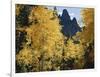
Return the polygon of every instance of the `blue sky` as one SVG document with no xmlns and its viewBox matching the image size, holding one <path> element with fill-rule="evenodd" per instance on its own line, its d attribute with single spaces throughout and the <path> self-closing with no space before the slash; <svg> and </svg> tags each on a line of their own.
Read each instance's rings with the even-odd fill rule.
<svg viewBox="0 0 100 77">
<path fill-rule="evenodd" d="M 81 10 L 84 8 L 76 7 L 68 7 L 60 6 L 56 6 L 58 14 L 60 14 L 61 16 L 63 9 L 67 9 L 68 12 L 72 20 L 73 18 L 74 17 L 75 17 L 80 25 L 80 27 L 82 23 L 81 22 Z M 53 10 L 54 8 L 54 6 L 47 6 L 48 8 Z"/>
</svg>

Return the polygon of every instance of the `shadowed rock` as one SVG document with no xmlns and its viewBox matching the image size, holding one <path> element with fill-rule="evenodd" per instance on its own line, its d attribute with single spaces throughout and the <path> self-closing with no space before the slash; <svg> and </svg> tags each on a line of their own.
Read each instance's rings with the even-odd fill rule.
<svg viewBox="0 0 100 77">
<path fill-rule="evenodd" d="M 60 22 L 61 26 L 62 24 L 62 33 L 66 36 L 70 37 L 76 34 L 76 32 L 81 31 L 81 28 L 79 26 L 75 17 L 71 20 L 70 16 L 69 15 L 67 10 L 65 9 L 64 8 L 62 15 L 60 16 L 59 17 L 61 21 Z"/>
</svg>

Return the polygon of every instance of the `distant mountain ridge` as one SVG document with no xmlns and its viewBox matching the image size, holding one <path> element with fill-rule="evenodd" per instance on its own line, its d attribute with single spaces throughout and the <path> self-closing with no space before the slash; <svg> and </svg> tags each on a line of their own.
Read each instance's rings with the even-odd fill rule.
<svg viewBox="0 0 100 77">
<path fill-rule="evenodd" d="M 79 31 L 81 31 L 81 29 L 77 22 L 76 18 L 74 17 L 71 21 L 70 15 L 69 15 L 67 10 L 65 9 L 64 9 L 61 16 L 59 16 L 60 20 L 60 24 L 62 25 L 62 32 L 65 36 L 70 37 L 74 35 Z"/>
</svg>

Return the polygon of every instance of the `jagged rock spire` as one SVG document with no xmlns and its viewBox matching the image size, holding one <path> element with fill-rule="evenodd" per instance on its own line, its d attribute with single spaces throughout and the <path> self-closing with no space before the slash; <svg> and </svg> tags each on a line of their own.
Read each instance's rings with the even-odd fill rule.
<svg viewBox="0 0 100 77">
<path fill-rule="evenodd" d="M 78 22 L 77 24 L 77 21 L 75 17 L 71 20 L 70 16 L 67 10 L 65 9 L 64 9 L 62 14 L 63 15 L 59 16 L 60 20 L 60 24 L 62 25 L 62 32 L 65 36 L 70 37 L 76 34 L 76 32 L 81 31 L 81 27 L 80 29 Z"/>
</svg>

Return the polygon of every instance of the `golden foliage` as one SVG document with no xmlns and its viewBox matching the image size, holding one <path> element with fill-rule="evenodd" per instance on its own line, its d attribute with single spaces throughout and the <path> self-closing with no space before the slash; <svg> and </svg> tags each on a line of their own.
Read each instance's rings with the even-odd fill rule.
<svg viewBox="0 0 100 77">
<path fill-rule="evenodd" d="M 53 15 L 53 11 L 51 10 L 49 10 L 42 6 L 36 6 L 38 7 L 34 7 L 31 12 L 29 16 L 29 21 L 32 22 L 33 22 L 31 26 L 26 28 L 19 28 L 16 30 L 26 31 L 27 33 L 26 39 L 27 41 L 26 45 L 29 46 L 27 45 L 31 44 L 31 48 L 33 48 L 31 50 L 29 49 L 24 48 L 24 49 L 20 51 L 21 52 L 17 55 L 16 59 L 17 58 L 18 63 L 20 63 L 24 61 L 25 64 L 31 63 L 31 62 L 32 60 L 33 63 L 32 64 L 37 66 L 39 67 L 35 69 L 35 68 L 33 69 L 34 71 L 51 69 L 52 68 L 52 64 L 51 59 L 55 57 L 56 62 L 57 61 L 60 61 L 62 53 L 62 48 L 64 43 L 63 42 L 63 36 L 61 32 L 60 33 L 61 28 L 57 16 L 55 16 Z M 36 64 L 34 63 L 35 62 L 39 62 Z M 27 56 L 27 60 L 26 57 L 23 56 Z M 24 54 L 28 53 L 27 54 L 27 55 Z M 46 61 L 47 60 L 48 60 L 50 61 Z M 20 60 L 21 58 L 21 62 Z M 30 61 L 28 60 L 31 60 L 31 61 Z M 50 57 L 50 60 L 49 59 Z"/>
<path fill-rule="evenodd" d="M 93 41 L 94 37 L 94 9 L 92 8 L 89 8 L 82 10 L 82 18 L 85 25 L 85 27 L 83 31 L 80 36 L 82 40 L 86 42 L 90 42 Z"/>
<path fill-rule="evenodd" d="M 71 59 L 69 58 L 75 59 L 79 59 L 83 57 L 85 52 L 84 51 L 83 45 L 81 43 L 77 44 L 73 43 L 73 40 L 69 39 L 67 42 L 67 45 L 65 47 L 65 53 L 64 51 L 65 55 L 65 59 Z"/>
<path fill-rule="evenodd" d="M 28 35 L 31 39 L 32 43 L 32 47 L 35 49 L 40 49 L 41 51 L 41 49 L 47 52 L 52 52 L 48 55 L 52 54 L 55 48 L 55 45 L 59 45 L 58 44 L 62 46 L 63 44 L 63 40 L 61 32 L 60 33 L 61 28 L 59 24 L 59 21 L 57 17 L 54 18 L 56 19 L 51 20 L 53 19 L 50 19 L 54 17 L 53 15 L 53 11 L 51 10 L 49 10 L 42 6 L 38 6 L 38 7 L 33 8 L 31 12 L 29 17 L 30 21 L 33 21 L 33 24 L 27 29 L 27 33 Z M 38 23 L 34 23 L 34 22 L 36 19 Z"/>
<path fill-rule="evenodd" d="M 19 54 L 16 55 L 16 60 L 18 64 L 23 64 L 23 63 L 27 65 L 30 64 L 32 64 L 33 60 L 32 62 L 33 55 L 32 54 L 32 50 L 29 48 L 25 46 L 19 53 Z"/>
</svg>

